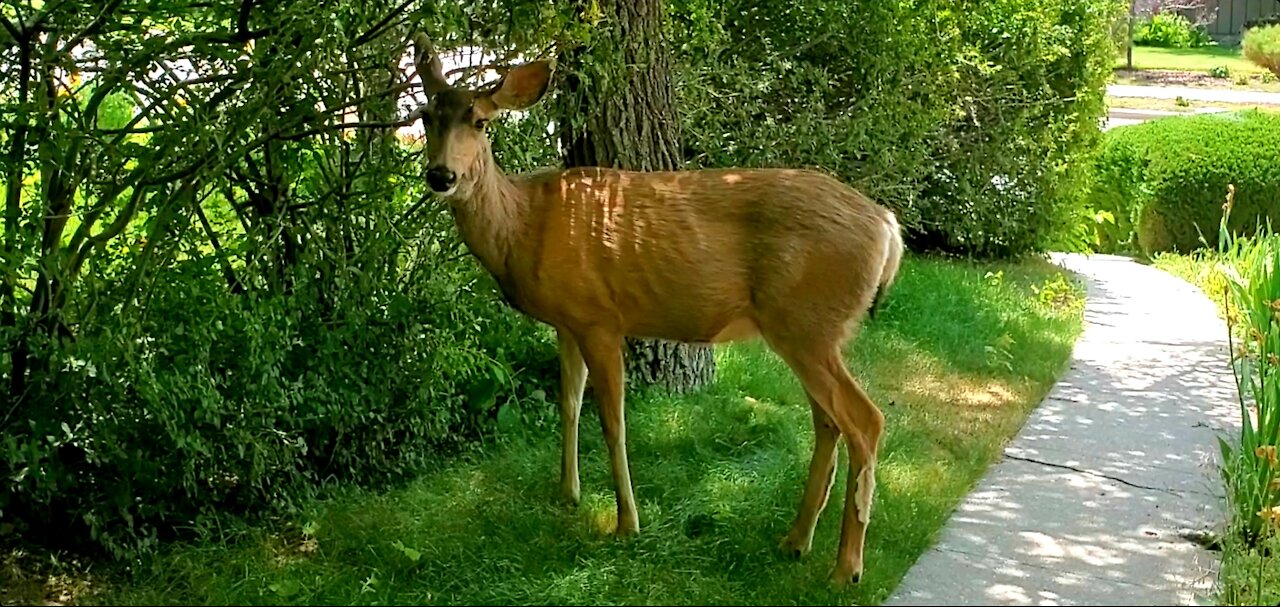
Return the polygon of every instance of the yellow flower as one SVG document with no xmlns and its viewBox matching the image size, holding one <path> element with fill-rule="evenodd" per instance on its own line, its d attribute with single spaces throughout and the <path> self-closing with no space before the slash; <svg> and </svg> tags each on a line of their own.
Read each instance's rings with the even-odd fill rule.
<svg viewBox="0 0 1280 607">
<path fill-rule="evenodd" d="M 1273 445 L 1264 445 L 1266 446 L 1261 446 L 1255 449 L 1255 455 L 1260 459 L 1265 458 L 1274 467 L 1277 463 L 1277 448 Z"/>
<path fill-rule="evenodd" d="M 1280 518 L 1280 506 L 1272 506 L 1274 507 L 1265 508 L 1257 513 L 1258 516 L 1264 520 L 1275 521 Z"/>
</svg>

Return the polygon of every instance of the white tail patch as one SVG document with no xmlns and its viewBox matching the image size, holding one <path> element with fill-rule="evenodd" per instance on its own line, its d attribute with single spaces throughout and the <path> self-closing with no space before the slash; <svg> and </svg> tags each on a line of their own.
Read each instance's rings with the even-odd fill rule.
<svg viewBox="0 0 1280 607">
<path fill-rule="evenodd" d="M 854 498 L 854 502 L 859 520 L 865 525 L 869 522 L 875 485 L 874 465 L 869 464 L 864 465 L 857 479 L 857 485 Z"/>
</svg>

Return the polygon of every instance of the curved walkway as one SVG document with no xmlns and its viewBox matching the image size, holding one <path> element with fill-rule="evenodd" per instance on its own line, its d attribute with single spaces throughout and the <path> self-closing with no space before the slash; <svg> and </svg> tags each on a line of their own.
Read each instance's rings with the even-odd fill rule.
<svg viewBox="0 0 1280 607">
<path fill-rule="evenodd" d="M 1083 277 L 1088 289 L 1084 328 L 1070 367 L 973 492 L 960 504 L 932 549 L 920 557 L 886 605 L 1165 605 L 1205 603 L 1215 580 L 1217 555 L 1184 538 L 1188 531 L 1216 529 L 1224 514 L 1218 470 L 1217 435 L 1237 436 L 1238 414 L 1226 339 L 1226 327 L 1201 290 L 1160 270 L 1121 257 L 1061 255 L 1054 260 Z"/>
</svg>

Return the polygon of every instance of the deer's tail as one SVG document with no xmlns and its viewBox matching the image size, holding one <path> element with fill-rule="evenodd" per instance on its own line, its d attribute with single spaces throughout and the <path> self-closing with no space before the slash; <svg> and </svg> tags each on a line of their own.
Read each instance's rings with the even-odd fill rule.
<svg viewBox="0 0 1280 607">
<path fill-rule="evenodd" d="M 869 317 L 874 318 L 876 312 L 880 306 L 885 296 L 897 278 L 904 250 L 902 231 L 893 212 L 889 211 L 885 216 L 886 222 L 885 227 L 888 233 L 887 255 L 881 268 L 875 292 L 869 312 Z"/>
</svg>

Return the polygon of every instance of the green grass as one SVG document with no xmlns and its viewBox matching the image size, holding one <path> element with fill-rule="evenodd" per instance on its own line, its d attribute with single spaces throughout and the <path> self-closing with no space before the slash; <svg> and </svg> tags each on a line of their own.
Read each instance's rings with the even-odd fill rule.
<svg viewBox="0 0 1280 607">
<path fill-rule="evenodd" d="M 118 604 L 788 604 L 877 603 L 885 600 L 957 506 L 1063 371 L 1081 327 L 1081 292 L 1058 268 L 1041 261 L 982 264 L 909 257 L 885 308 L 848 349 L 850 365 L 888 416 L 863 582 L 840 592 L 825 583 L 835 556 L 846 474 L 843 463 L 810 554 L 800 562 L 787 559 L 775 549 L 799 502 L 813 439 L 809 411 L 798 383 L 782 363 L 757 341 L 718 349 L 719 382 L 699 395 L 677 398 L 629 395 L 627 412 L 632 476 L 641 516 L 641 535 L 624 543 L 612 539 L 614 505 L 606 455 L 591 402 L 582 418 L 582 504 L 576 511 L 558 504 L 559 429 L 517 432 L 481 454 L 426 475 L 406 487 L 381 494 L 354 490 L 337 499 L 309 504 L 298 516 L 273 528 L 242 528 L 173 548 L 135 567 L 132 577 L 116 580 L 90 601 Z"/>
<path fill-rule="evenodd" d="M 1263 74 L 1264 70 L 1243 57 L 1239 48 L 1223 46 L 1209 46 L 1197 48 L 1183 49 L 1137 46 L 1133 47 L 1134 68 L 1140 70 L 1162 70 L 1207 72 L 1217 67 L 1224 66 L 1228 67 L 1232 75 L 1241 74 Z M 1122 51 L 1117 60 L 1116 67 L 1121 68 L 1127 67 L 1127 56 Z"/>
</svg>

